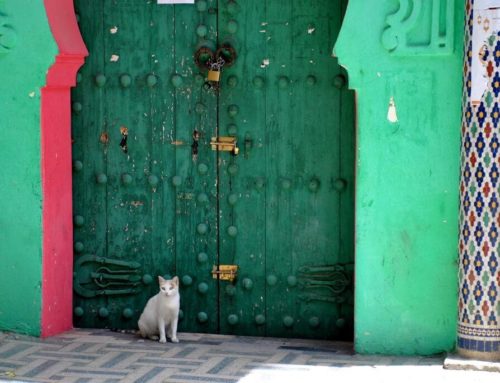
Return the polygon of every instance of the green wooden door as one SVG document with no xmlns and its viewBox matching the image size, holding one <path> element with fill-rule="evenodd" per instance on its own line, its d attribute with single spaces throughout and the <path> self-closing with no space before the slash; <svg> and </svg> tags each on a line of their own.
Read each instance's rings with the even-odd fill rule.
<svg viewBox="0 0 500 383">
<path fill-rule="evenodd" d="M 353 96 L 346 88 L 345 74 L 330 53 L 341 24 L 346 1 L 318 0 L 314 2 L 282 0 L 253 1 L 200 0 L 194 5 L 159 5 L 153 0 L 77 0 L 75 4 L 82 33 L 90 53 L 72 96 L 73 120 L 75 275 L 74 279 L 75 327 L 134 328 L 147 299 L 157 291 L 156 275 L 179 275 L 181 282 L 182 331 L 311 338 L 351 339 L 353 322 L 353 223 L 354 157 Z M 235 54 L 223 49 L 222 57 L 237 56 L 233 65 L 223 67 L 219 89 L 206 83 L 207 72 L 203 64 L 207 52 L 214 52 L 221 46 L 234 48 Z M 236 137 L 240 155 L 211 150 L 212 137 Z M 232 282 L 212 278 L 213 265 L 238 265 L 237 278 Z"/>
</svg>

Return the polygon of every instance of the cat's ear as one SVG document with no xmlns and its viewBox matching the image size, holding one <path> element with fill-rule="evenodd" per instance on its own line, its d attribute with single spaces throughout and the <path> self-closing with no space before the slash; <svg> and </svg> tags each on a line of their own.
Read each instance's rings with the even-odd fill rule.
<svg viewBox="0 0 500 383">
<path fill-rule="evenodd" d="M 160 285 L 164 284 L 166 281 L 162 276 L 158 276 L 158 281 Z"/>
<path fill-rule="evenodd" d="M 179 279 L 176 275 L 172 280 L 174 284 L 178 286 L 179 284 Z"/>
</svg>

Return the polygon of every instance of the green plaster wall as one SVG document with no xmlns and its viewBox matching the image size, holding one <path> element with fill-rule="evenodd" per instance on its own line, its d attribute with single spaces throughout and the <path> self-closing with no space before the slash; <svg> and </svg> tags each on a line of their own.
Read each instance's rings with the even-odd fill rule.
<svg viewBox="0 0 500 383">
<path fill-rule="evenodd" d="M 0 0 L 0 165 L 2 169 L 0 179 L 0 257 L 2 273 L 0 279 L 0 329 L 36 335 L 40 334 L 41 298 L 42 245 L 41 206 L 42 198 L 40 164 L 40 89 L 45 82 L 46 71 L 54 60 L 57 48 L 50 32 L 42 0 Z"/>
<path fill-rule="evenodd" d="M 414 28 L 394 39 L 389 38 L 382 44 L 383 32 L 388 26 L 386 17 L 397 12 L 400 5 L 398 0 L 350 0 L 346 16 L 335 51 L 341 63 L 348 69 L 350 85 L 357 93 L 356 223 L 355 349 L 361 353 L 406 354 L 431 354 L 453 349 L 456 335 L 457 291 L 458 196 L 460 144 L 464 1 L 458 0 L 454 2 L 455 16 L 441 19 L 438 30 L 447 31 L 449 51 L 428 45 L 431 27 L 432 0 L 422 2 L 426 8 Z M 388 109 L 391 96 L 395 101 L 398 123 L 388 122 Z M 406 47 L 402 36 L 408 36 Z"/>
</svg>

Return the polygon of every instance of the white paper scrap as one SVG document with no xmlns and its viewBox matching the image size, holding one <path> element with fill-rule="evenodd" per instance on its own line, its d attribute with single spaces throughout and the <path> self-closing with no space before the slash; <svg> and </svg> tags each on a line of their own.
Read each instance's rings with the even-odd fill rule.
<svg viewBox="0 0 500 383">
<path fill-rule="evenodd" d="M 158 0 L 158 4 L 194 4 L 194 0 Z"/>
</svg>

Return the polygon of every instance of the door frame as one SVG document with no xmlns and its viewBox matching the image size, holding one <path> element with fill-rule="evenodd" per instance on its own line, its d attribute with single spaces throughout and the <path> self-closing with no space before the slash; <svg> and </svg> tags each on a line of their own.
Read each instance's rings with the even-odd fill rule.
<svg viewBox="0 0 500 383">
<path fill-rule="evenodd" d="M 52 336 L 72 328 L 73 248 L 71 142 L 71 112 L 70 108 L 71 88 L 76 85 L 76 75 L 88 53 L 79 30 L 72 0 L 43 0 L 51 30 L 60 51 L 54 59 L 54 63 L 47 72 L 46 83 L 41 92 L 41 161 L 42 191 L 42 228 L 43 232 L 42 255 L 42 296 L 41 337 Z"/>
<path fill-rule="evenodd" d="M 48 337 L 73 328 L 73 210 L 72 203 L 71 107 L 71 88 L 76 85 L 76 74 L 83 64 L 88 52 L 81 36 L 74 8 L 73 0 L 44 0 L 49 24 L 60 52 L 55 58 L 55 62 L 48 71 L 46 85 L 42 90 L 41 123 L 41 159 L 43 211 L 43 237 L 42 306 L 41 337 Z M 357 124 L 356 117 L 353 128 L 356 129 Z"/>
</svg>

